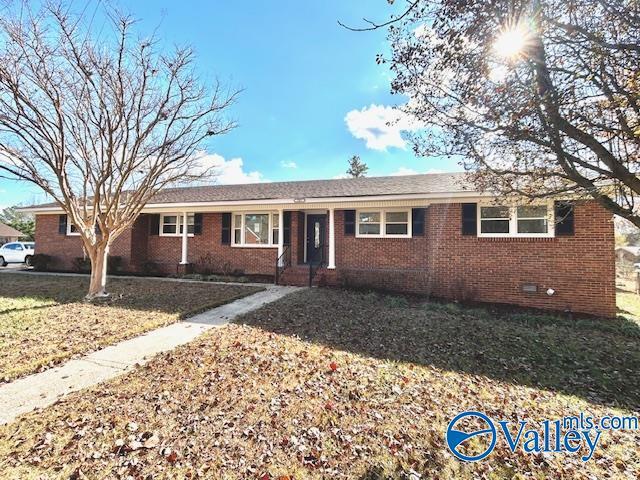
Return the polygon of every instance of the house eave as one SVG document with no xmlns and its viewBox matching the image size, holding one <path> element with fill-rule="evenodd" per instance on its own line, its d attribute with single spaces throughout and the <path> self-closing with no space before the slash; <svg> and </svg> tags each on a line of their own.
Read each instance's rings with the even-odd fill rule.
<svg viewBox="0 0 640 480">
<path fill-rule="evenodd" d="M 449 192 L 425 194 L 377 195 L 337 197 L 289 198 L 236 200 L 205 202 L 184 202 L 162 203 L 148 203 L 141 212 L 148 213 L 177 210 L 202 211 L 214 210 L 221 211 L 225 209 L 242 207 L 269 206 L 269 208 L 300 209 L 305 209 L 305 205 L 312 205 L 315 209 L 320 206 L 347 207 L 380 202 L 406 202 L 447 203 L 453 200 L 491 198 L 491 194 L 468 191 L 463 192 Z M 17 209 L 21 212 L 36 214 L 49 214 L 61 213 L 65 212 L 61 207 L 57 206 L 44 207 L 35 206 Z"/>
</svg>

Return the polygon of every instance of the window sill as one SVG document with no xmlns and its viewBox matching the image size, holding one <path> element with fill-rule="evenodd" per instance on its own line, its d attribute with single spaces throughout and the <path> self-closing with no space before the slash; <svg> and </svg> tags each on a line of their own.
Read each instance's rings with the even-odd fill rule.
<svg viewBox="0 0 640 480">
<path fill-rule="evenodd" d="M 266 244 L 262 245 L 258 244 L 254 245 L 248 244 L 231 244 L 231 247 L 236 248 L 258 248 L 262 249 L 269 248 L 277 249 L 279 245 L 270 245 Z"/>
<path fill-rule="evenodd" d="M 356 234 L 355 237 L 358 238 L 363 238 L 392 239 L 409 239 L 414 238 L 410 235 L 370 235 Z"/>
<path fill-rule="evenodd" d="M 554 236 L 477 236 L 476 238 L 480 240 L 486 241 L 503 242 L 548 242 L 553 241 L 558 238 Z"/>
<path fill-rule="evenodd" d="M 181 234 L 166 234 L 160 233 L 159 236 L 162 237 L 169 237 L 178 238 L 182 238 L 183 235 Z M 190 238 L 196 236 L 193 234 L 187 234 L 187 238 L 188 236 Z"/>
</svg>

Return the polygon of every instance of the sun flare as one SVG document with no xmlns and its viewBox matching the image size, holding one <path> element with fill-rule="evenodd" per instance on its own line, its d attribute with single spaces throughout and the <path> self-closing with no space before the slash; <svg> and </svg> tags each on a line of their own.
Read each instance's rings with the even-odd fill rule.
<svg viewBox="0 0 640 480">
<path fill-rule="evenodd" d="M 516 58 L 522 54 L 531 37 L 530 29 L 524 24 L 520 23 L 504 28 L 497 37 L 493 45 L 494 50 L 499 56 L 510 59 Z"/>
</svg>

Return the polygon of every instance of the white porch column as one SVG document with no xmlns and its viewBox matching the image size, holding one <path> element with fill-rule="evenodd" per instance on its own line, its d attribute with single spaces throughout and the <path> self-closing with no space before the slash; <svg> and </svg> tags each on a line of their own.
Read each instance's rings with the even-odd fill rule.
<svg viewBox="0 0 640 480">
<path fill-rule="evenodd" d="M 336 269 L 335 260 L 335 230 L 334 211 L 334 207 L 329 210 L 329 238 L 328 261 L 327 269 Z"/>
<path fill-rule="evenodd" d="M 283 213 L 283 209 L 279 209 L 278 214 L 278 246 L 277 253 L 279 261 L 279 266 L 282 266 L 284 259 L 280 258 L 283 254 L 284 250 L 284 241 L 283 228 L 284 224 Z"/>
<path fill-rule="evenodd" d="M 187 244 L 188 237 L 188 216 L 186 210 L 182 216 L 182 244 L 181 259 L 180 264 L 184 265 L 188 263 L 188 242 Z"/>
</svg>

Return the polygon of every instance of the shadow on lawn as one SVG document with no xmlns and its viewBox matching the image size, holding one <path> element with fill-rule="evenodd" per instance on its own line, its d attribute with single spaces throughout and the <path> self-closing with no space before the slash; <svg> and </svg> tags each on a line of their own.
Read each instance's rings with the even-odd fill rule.
<svg viewBox="0 0 640 480">
<path fill-rule="evenodd" d="M 214 307 L 258 290 L 248 286 L 190 283 L 181 283 L 143 278 L 138 279 L 120 278 L 109 278 L 107 288 L 110 296 L 103 299 L 94 299 L 91 304 L 122 309 L 177 314 L 183 317 Z M 3 273 L 0 277 L 0 297 L 24 299 L 26 304 L 7 308 L 0 304 L 0 314 L 15 312 L 26 312 L 74 303 L 83 303 L 89 286 L 89 276 L 71 276 L 37 275 Z"/>
<path fill-rule="evenodd" d="M 303 340 L 377 358 L 433 366 L 443 369 L 490 377 L 498 380 L 550 390 L 581 397 L 591 402 L 640 411 L 640 389 L 637 384 L 640 367 L 640 329 L 639 324 L 621 317 L 613 320 L 599 319 L 571 319 L 524 311 L 490 312 L 484 309 L 464 308 L 454 304 L 428 303 L 409 304 L 405 298 L 327 289 L 312 289 L 290 296 L 243 317 L 237 321 L 277 333 L 298 336 Z"/>
</svg>

